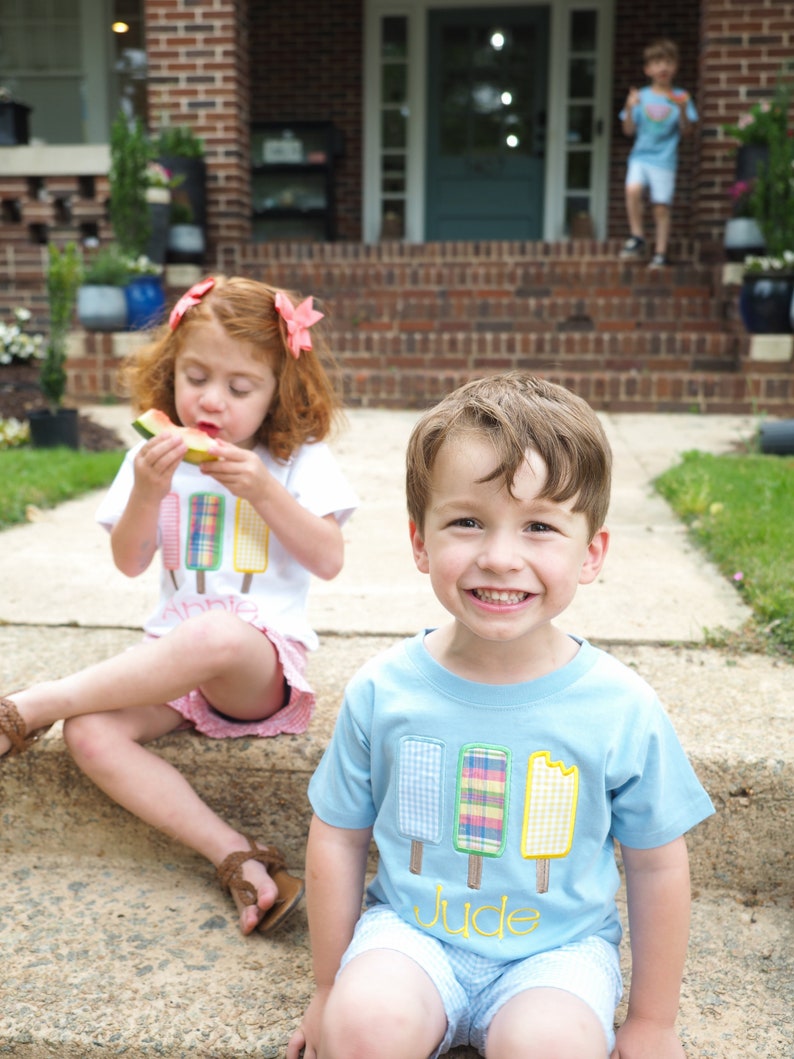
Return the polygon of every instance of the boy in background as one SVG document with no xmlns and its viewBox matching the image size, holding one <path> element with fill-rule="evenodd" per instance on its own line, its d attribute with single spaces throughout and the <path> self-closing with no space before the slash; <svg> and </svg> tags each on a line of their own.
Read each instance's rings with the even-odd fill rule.
<svg viewBox="0 0 794 1059">
<path fill-rule="evenodd" d="M 686 90 L 673 86 L 678 64 L 678 49 L 674 42 L 666 39 L 652 42 L 644 51 L 644 72 L 650 83 L 641 89 L 631 87 L 620 116 L 624 133 L 635 140 L 628 159 L 625 187 L 626 205 L 630 234 L 621 251 L 621 259 L 638 259 L 645 256 L 646 246 L 643 221 L 643 198 L 647 188 L 651 202 L 655 227 L 654 251 L 649 267 L 656 269 L 669 265 L 668 250 L 676 175 L 678 144 L 681 136 L 687 133 L 698 116 L 690 95 Z"/>
</svg>

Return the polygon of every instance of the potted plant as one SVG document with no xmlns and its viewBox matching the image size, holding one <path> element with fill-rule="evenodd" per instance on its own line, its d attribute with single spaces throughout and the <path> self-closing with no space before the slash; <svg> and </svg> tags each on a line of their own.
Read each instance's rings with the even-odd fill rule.
<svg viewBox="0 0 794 1059">
<path fill-rule="evenodd" d="M 193 209 L 189 202 L 178 196 L 172 201 L 166 258 L 169 263 L 192 264 L 200 264 L 203 259 L 205 247 L 204 229 L 195 222 Z M 182 194 L 177 192 L 177 196 Z"/>
<path fill-rule="evenodd" d="M 151 147 L 140 119 L 131 124 L 121 112 L 114 121 L 111 129 L 109 182 L 110 186 L 109 214 L 115 237 L 123 253 L 137 257 L 145 252 L 151 231 L 151 224 L 147 192 L 148 185 L 147 168 L 152 158 Z"/>
<path fill-rule="evenodd" d="M 154 153 L 157 160 L 175 177 L 183 177 L 180 187 L 180 198 L 188 200 L 193 212 L 193 223 L 199 225 L 202 229 L 206 229 L 206 169 L 204 141 L 187 125 L 162 126 L 154 141 Z"/>
<path fill-rule="evenodd" d="M 82 326 L 88 330 L 99 331 L 123 331 L 127 325 L 127 304 L 125 289 L 130 277 L 129 258 L 121 250 L 118 244 L 111 244 L 99 250 L 85 265 L 82 283 L 77 292 L 77 315 Z"/>
<path fill-rule="evenodd" d="M 759 165 L 767 159 L 770 140 L 781 133 L 785 134 L 787 122 L 787 111 L 783 102 L 776 93 L 775 99 L 755 102 L 747 112 L 739 117 L 736 122 L 723 125 L 723 131 L 730 137 L 738 141 L 735 175 L 736 181 L 750 181 L 756 176 Z"/>
<path fill-rule="evenodd" d="M 775 118 L 768 121 L 765 127 L 767 155 L 758 165 L 749 197 L 749 209 L 761 232 L 765 246 L 764 255 L 751 255 L 746 258 L 740 299 L 740 313 L 747 329 L 753 334 L 785 334 L 791 331 L 791 309 L 794 292 L 794 140 L 790 137 L 785 123 Z M 782 76 L 778 80 L 773 101 L 763 113 L 769 115 L 788 115 L 792 92 L 792 82 Z"/>
<path fill-rule="evenodd" d="M 125 295 L 127 306 L 127 329 L 132 330 L 142 330 L 158 325 L 163 319 L 166 301 L 162 281 L 163 266 L 150 260 L 145 254 L 127 260 L 128 278 L 125 288 Z"/>
<path fill-rule="evenodd" d="M 40 385 L 49 407 L 45 410 L 29 413 L 31 436 L 34 446 L 49 447 L 61 445 L 77 448 L 79 443 L 77 414 L 76 409 L 65 409 L 61 407 L 67 379 L 65 367 L 67 341 L 73 315 L 76 295 L 82 276 L 82 262 L 76 245 L 70 242 L 62 250 L 53 244 L 48 245 L 49 259 L 47 277 L 47 287 L 50 324 L 50 330 L 41 366 Z"/>
</svg>

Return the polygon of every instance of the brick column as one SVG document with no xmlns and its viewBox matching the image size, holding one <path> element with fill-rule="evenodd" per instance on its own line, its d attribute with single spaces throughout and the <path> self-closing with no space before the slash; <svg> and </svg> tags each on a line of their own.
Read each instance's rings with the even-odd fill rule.
<svg viewBox="0 0 794 1059">
<path fill-rule="evenodd" d="M 208 239 L 210 259 L 218 241 L 247 242 L 251 236 L 250 157 L 250 105 L 247 0 L 145 0 L 146 44 L 148 58 L 149 114 L 153 131 L 165 125 L 188 125 L 205 141 L 208 182 Z"/>
<path fill-rule="evenodd" d="M 696 236 L 705 241 L 722 244 L 724 224 L 730 213 L 728 190 L 734 180 L 736 142 L 724 136 L 722 125 L 734 121 L 757 100 L 771 97 L 780 68 L 794 53 L 794 0 L 701 0 L 700 107 L 701 154 L 697 185 Z"/>
</svg>

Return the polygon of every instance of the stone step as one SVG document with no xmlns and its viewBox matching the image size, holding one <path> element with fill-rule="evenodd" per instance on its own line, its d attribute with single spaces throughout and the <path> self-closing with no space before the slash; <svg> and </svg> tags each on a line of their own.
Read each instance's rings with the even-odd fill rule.
<svg viewBox="0 0 794 1059">
<path fill-rule="evenodd" d="M 696 770 L 715 804 L 716 814 L 693 831 L 689 839 L 693 883 L 697 888 L 728 890 L 741 896 L 794 897 L 794 737 L 787 716 L 792 667 L 755 655 L 734 659 L 720 651 L 613 645 L 612 652 L 643 674 L 662 696 Z M 396 640 L 391 636 L 327 636 L 311 658 L 309 675 L 318 692 L 318 708 L 308 733 L 269 740 L 252 739 L 215 741 L 182 732 L 157 742 L 157 750 L 186 774 L 205 800 L 242 830 L 278 842 L 294 867 L 301 865 L 310 816 L 305 790 L 331 733 L 345 684 L 364 661 Z M 73 765 L 56 726 L 27 754 L 4 761 L 0 768 L 0 793 L 6 850 L 84 855 L 122 843 L 129 849 L 165 843 L 100 793 Z M 97 658 L 137 641 L 135 630 L 122 630 L 97 642 Z M 32 679 L 26 675 L 5 687 L 18 686 Z M 56 641 L 57 630 L 47 630 L 46 640 Z M 757 689 L 749 702 L 747 687 Z"/>
<path fill-rule="evenodd" d="M 241 938 L 231 904 L 205 860 L 149 829 L 102 796 L 73 766 L 55 729 L 28 753 L 0 764 L 0 804 L 3 822 L 0 903 L 0 1054 L 81 1059 L 88 1055 L 139 1057 L 280 1057 L 312 993 L 311 962 L 304 906 L 274 936 Z M 733 657 L 726 651 L 612 645 L 612 651 L 657 686 L 698 772 L 716 804 L 717 814 L 689 835 L 694 893 L 692 936 L 678 1025 L 688 1056 L 733 1059 L 738 1055 L 776 1057 L 794 1054 L 794 988 L 788 960 L 793 944 L 792 763 L 794 740 L 787 717 L 793 667 L 759 655 Z M 326 636 L 309 669 L 319 694 L 318 712 L 307 735 L 266 740 L 213 741 L 185 733 L 158 741 L 156 750 L 179 766 L 212 805 L 242 829 L 282 846 L 293 871 L 301 874 L 307 823 L 306 785 L 328 739 L 345 682 L 366 658 L 393 642 L 394 637 Z M 31 657 L 20 653 L 7 679 L 30 680 L 35 669 L 52 673 L 62 631 L 30 629 Z M 133 630 L 96 630 L 98 655 L 137 641 Z M 0 632 L 5 670 L 13 631 Z M 456 1059 L 475 1059 L 468 1048 L 452 1053 Z"/>
<path fill-rule="evenodd" d="M 372 325 L 416 331 L 445 327 L 464 332 L 472 330 L 553 331 L 563 326 L 609 331 L 618 327 L 636 329 L 649 328 L 673 331 L 721 330 L 723 322 L 720 304 L 709 293 L 693 294 L 666 290 L 659 294 L 576 288 L 559 291 L 551 288 L 545 291 L 529 290 L 524 294 L 507 291 L 433 291 L 405 289 L 397 291 L 369 290 L 333 296 L 327 306 L 321 298 L 317 303 L 321 309 L 327 308 L 329 320 L 336 330 Z"/>
</svg>

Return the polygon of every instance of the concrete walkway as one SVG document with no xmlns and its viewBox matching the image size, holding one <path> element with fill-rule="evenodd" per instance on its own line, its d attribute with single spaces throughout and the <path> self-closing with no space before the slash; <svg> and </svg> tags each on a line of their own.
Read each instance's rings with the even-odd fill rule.
<svg viewBox="0 0 794 1059">
<path fill-rule="evenodd" d="M 737 655 L 702 647 L 704 629 L 739 629 L 748 616 L 739 595 L 688 543 L 683 530 L 649 482 L 689 448 L 724 452 L 751 436 L 755 424 L 748 417 L 604 416 L 616 457 L 611 550 L 600 581 L 582 590 L 564 625 L 607 647 L 656 686 L 719 812 L 689 836 L 694 888 L 693 930 L 679 1022 L 688 1058 L 794 1057 L 792 825 L 794 740 L 791 712 L 792 667 L 758 655 Z M 140 824 L 109 801 L 73 768 L 56 727 L 30 753 L 0 765 L 0 1055 L 81 1059 L 88 1056 L 280 1057 L 311 993 L 310 958 L 304 908 L 277 935 L 242 939 L 232 906 L 205 861 Z M 315 721 L 304 737 L 216 742 L 184 733 L 158 741 L 157 750 L 178 765 L 208 802 L 237 826 L 282 846 L 294 871 L 301 872 L 308 818 L 305 787 L 329 737 L 344 685 L 362 662 L 398 638 L 443 618 L 425 579 L 412 568 L 402 488 L 405 443 L 415 412 L 351 411 L 349 430 L 334 447 L 362 498 L 362 508 L 347 526 L 347 567 L 335 582 L 314 585 L 311 615 L 323 639 L 309 666 L 319 696 Z M 4 691 L 75 669 L 137 642 L 141 621 L 155 597 L 152 573 L 130 583 L 113 570 L 105 533 L 92 522 L 98 498 L 92 496 L 43 513 L 39 521 L 0 534 L 0 688 Z M 125 408 L 99 408 L 91 413 L 123 431 L 131 418 Z"/>
</svg>

